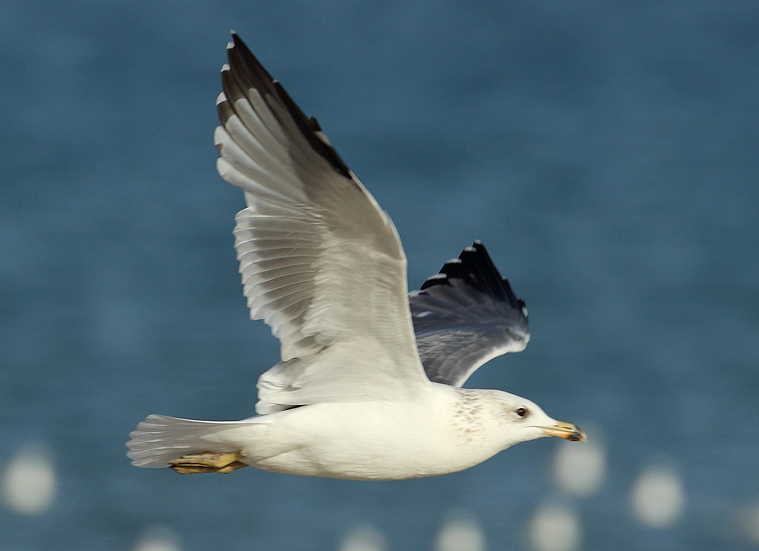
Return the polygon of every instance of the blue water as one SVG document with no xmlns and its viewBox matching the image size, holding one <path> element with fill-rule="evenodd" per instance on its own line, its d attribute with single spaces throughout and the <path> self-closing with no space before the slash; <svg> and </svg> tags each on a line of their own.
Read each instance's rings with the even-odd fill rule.
<svg viewBox="0 0 759 551">
<path fill-rule="evenodd" d="M 528 549 L 525 528 L 537 505 L 553 497 L 570 500 L 582 519 L 583 550 L 739 550 L 750 545 L 735 531 L 735 510 L 759 501 L 759 32 L 759 5 L 752 1 L 592 2 L 483 1 L 318 2 L 4 1 L 0 9 L 0 465 L 28 442 L 41 442 L 50 449 L 60 481 L 53 508 L 33 517 L 0 508 L 0 549 L 129 550 L 147 525 L 170 526 L 185 550 L 331 550 L 350 527 L 365 521 L 384 532 L 393 550 L 427 550 L 444 516 L 453 509 L 468 509 L 479 521 L 492 549 Z M 394 483 L 366 483 L 300 478 L 245 469 L 227 476 L 180 477 L 169 471 L 132 468 L 124 454 L 129 431 L 150 412 L 209 419 L 240 419 L 253 413 L 256 377 L 278 360 L 278 345 L 262 322 L 249 322 L 232 245 L 233 214 L 243 206 L 242 194 L 217 177 L 212 139 L 220 69 L 230 28 L 235 28 L 307 113 L 316 115 L 343 158 L 392 216 L 409 258 L 409 286 L 414 289 L 475 239 L 480 239 L 529 308 L 533 339 L 525 352 L 495 360 L 476 373 L 467 386 L 501 388 L 531 398 L 556 418 L 596 427 L 608 450 L 608 475 L 599 492 L 584 499 L 564 496 L 549 470 L 559 442 L 548 439 L 519 445 L 468 471 L 443 477 Z M 678 468 L 687 500 L 681 521 L 666 529 L 643 528 L 630 513 L 629 491 L 642 468 L 660 459 Z"/>
</svg>

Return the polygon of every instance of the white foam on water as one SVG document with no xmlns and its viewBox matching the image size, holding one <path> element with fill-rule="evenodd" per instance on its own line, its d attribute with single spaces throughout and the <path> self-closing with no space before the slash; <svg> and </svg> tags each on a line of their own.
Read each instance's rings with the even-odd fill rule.
<svg viewBox="0 0 759 551">
<path fill-rule="evenodd" d="M 667 528 L 672 526 L 681 518 L 685 504 L 685 494 L 680 476 L 674 469 L 661 465 L 654 465 L 643 470 L 635 482 L 630 494 L 631 507 L 634 515 L 641 524 L 651 528 Z"/>
<path fill-rule="evenodd" d="M 169 527 L 162 525 L 153 525 L 144 530 L 134 547 L 132 551 L 182 551 L 177 534 Z"/>
<path fill-rule="evenodd" d="M 448 515 L 435 540 L 433 549 L 436 551 L 487 551 L 487 543 L 485 535 L 480 525 L 471 513 L 464 511 L 455 511 Z"/>
<path fill-rule="evenodd" d="M 568 505 L 552 502 L 546 502 L 537 509 L 528 527 L 528 537 L 531 547 L 537 551 L 572 551 L 578 548 L 582 538 L 582 529 L 579 517 L 575 509 Z"/>
<path fill-rule="evenodd" d="M 730 518 L 729 527 L 731 535 L 736 535 L 756 546 L 759 546 L 759 502 L 736 508 L 732 513 Z"/>
<path fill-rule="evenodd" d="M 339 551 L 387 551 L 389 548 L 387 540 L 383 534 L 376 528 L 368 524 L 360 524 L 350 530 L 344 538 L 339 548 Z"/>
<path fill-rule="evenodd" d="M 5 506 L 10 510 L 16 513 L 26 515 L 37 515 L 46 511 L 53 505 L 56 496 L 58 483 L 52 457 L 46 446 L 39 444 L 27 444 L 14 454 L 9 463 L 3 470 L 0 480 L 0 495 Z"/>
<path fill-rule="evenodd" d="M 585 431 L 588 435 L 588 441 L 582 444 L 568 443 L 563 442 L 559 443 L 554 460 L 554 474 L 557 484 L 566 491 L 577 496 L 586 497 L 595 493 L 601 488 L 606 476 L 606 452 L 601 435 L 593 429 Z"/>
</svg>

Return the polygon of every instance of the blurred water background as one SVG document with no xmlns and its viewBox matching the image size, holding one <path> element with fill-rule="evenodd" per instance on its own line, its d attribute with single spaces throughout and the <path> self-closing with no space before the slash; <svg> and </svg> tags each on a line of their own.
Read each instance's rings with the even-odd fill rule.
<svg viewBox="0 0 759 551">
<path fill-rule="evenodd" d="M 0 11 L 0 550 L 399 550 L 740 550 L 759 547 L 759 4 L 751 1 L 350 1 L 2 1 Z M 253 414 L 256 377 L 278 360 L 278 345 L 262 322 L 249 322 L 232 245 L 233 216 L 243 205 L 242 194 L 216 176 L 212 134 L 228 31 L 234 27 L 307 113 L 316 115 L 338 151 L 393 218 L 409 259 L 411 289 L 478 238 L 528 305 L 533 337 L 526 351 L 495 360 L 476 373 L 467 386 L 501 388 L 535 400 L 552 416 L 585 426 L 592 440 L 587 446 L 546 439 L 519 445 L 466 472 L 430 479 L 378 484 L 301 478 L 246 469 L 232 474 L 189 477 L 132 467 L 125 455 L 127 435 L 149 412 L 208 419 L 240 419 Z"/>
</svg>

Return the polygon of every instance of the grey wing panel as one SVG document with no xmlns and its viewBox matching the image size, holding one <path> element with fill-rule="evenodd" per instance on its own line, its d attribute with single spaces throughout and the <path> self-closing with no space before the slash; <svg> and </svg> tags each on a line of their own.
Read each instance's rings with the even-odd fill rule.
<svg viewBox="0 0 759 551">
<path fill-rule="evenodd" d="M 419 354 L 428 377 L 431 381 L 460 387 L 478 367 L 493 358 L 508 352 L 522 351 L 529 340 L 528 318 L 525 303 L 515 295 L 508 280 L 500 275 L 481 242 L 477 241 L 471 247 L 467 247 L 458 258 L 447 262 L 439 273 L 429 278 L 420 289 L 409 294 L 409 301 Z"/>
</svg>

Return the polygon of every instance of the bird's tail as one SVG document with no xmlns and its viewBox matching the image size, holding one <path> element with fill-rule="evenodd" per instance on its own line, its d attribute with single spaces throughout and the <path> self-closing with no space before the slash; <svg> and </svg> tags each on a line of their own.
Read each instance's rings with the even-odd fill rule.
<svg viewBox="0 0 759 551">
<path fill-rule="evenodd" d="M 138 425 L 137 430 L 130 433 L 131 440 L 127 444 L 129 451 L 127 455 L 135 466 L 150 468 L 170 467 L 171 462 L 187 455 L 207 453 L 240 453 L 240 446 L 233 443 L 236 438 L 231 438 L 239 427 L 257 424 L 254 420 L 234 421 L 203 421 L 177 418 L 152 414 Z"/>
</svg>

